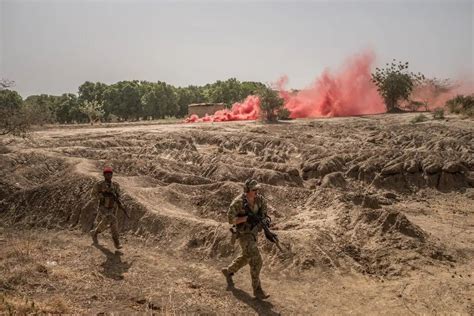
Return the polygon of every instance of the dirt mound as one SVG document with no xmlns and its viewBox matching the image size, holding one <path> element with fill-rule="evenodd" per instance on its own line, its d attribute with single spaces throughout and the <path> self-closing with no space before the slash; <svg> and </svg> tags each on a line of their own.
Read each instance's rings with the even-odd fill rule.
<svg viewBox="0 0 474 316">
<path fill-rule="evenodd" d="M 15 154 L 11 153 L 7 153 L 0 155 L 0 201 L 8 197 L 13 193 L 23 189 L 33 188 L 40 184 L 44 184 L 51 180 L 61 176 L 68 166 L 62 159 L 51 159 L 42 154 L 30 153 Z"/>
<path fill-rule="evenodd" d="M 426 187 L 436 188 L 442 191 L 450 191 L 462 189 L 470 186 L 470 173 L 474 168 L 474 160 L 472 154 L 474 147 L 472 142 L 473 132 L 468 130 L 458 129 L 450 129 L 442 125 L 411 126 L 403 125 L 391 125 L 383 127 L 371 126 L 367 134 L 347 135 L 349 131 L 343 131 L 338 135 L 331 135 L 332 139 L 325 141 L 318 139 L 311 142 L 302 152 L 303 161 L 301 165 L 302 178 L 306 180 L 316 178 L 321 180 L 327 174 L 333 172 L 343 172 L 349 177 L 356 180 L 374 184 L 379 187 L 401 191 L 409 191 L 413 192 Z"/>
<path fill-rule="evenodd" d="M 412 267 L 421 268 L 425 264 L 443 264 L 449 257 L 443 243 L 434 242 L 431 226 L 420 226 L 413 221 L 403 203 L 420 200 L 418 194 L 427 188 L 452 192 L 461 192 L 474 183 L 472 132 L 466 127 L 423 124 L 416 127 L 394 119 L 381 124 L 370 117 L 312 122 L 296 121 L 285 125 L 227 124 L 221 126 L 199 125 L 108 130 L 104 129 L 63 132 L 43 132 L 33 139 L 19 141 L 1 155 L 0 200 L 5 211 L 0 216 L 8 223 L 50 227 L 79 227 L 85 232 L 89 230 L 95 217 L 95 207 L 91 204 L 90 187 L 99 177 L 102 166 L 111 165 L 125 193 L 124 202 L 133 215 L 126 222 L 120 214 L 121 229 L 125 232 L 153 239 L 166 249 L 195 257 L 227 258 L 237 250 L 230 246 L 226 211 L 233 198 L 242 192 L 242 182 L 251 177 L 261 182 L 274 222 L 273 228 L 288 251 L 281 255 L 273 245 L 262 238 L 260 243 L 273 268 L 303 271 L 321 267 L 330 270 L 354 270 L 380 275 L 401 275 Z"/>
<path fill-rule="evenodd" d="M 318 178 L 323 177 L 329 173 L 338 172 L 344 169 L 345 162 L 343 158 L 339 156 L 335 155 L 319 159 L 317 158 L 310 159 L 304 162 L 302 166 L 303 179 Z"/>
<path fill-rule="evenodd" d="M 337 214 L 337 221 L 342 231 L 340 248 L 343 253 L 353 259 L 360 272 L 394 277 L 398 277 L 417 269 L 421 269 L 425 265 L 442 265 L 449 266 L 460 258 L 448 246 L 448 241 L 442 242 L 433 236 L 434 229 L 430 226 L 421 227 L 404 213 L 407 209 L 401 200 L 402 198 L 391 192 L 365 192 L 361 193 L 351 192 L 345 192 L 339 195 L 339 199 L 344 205 Z"/>
<path fill-rule="evenodd" d="M 263 191 L 270 204 L 270 214 L 278 223 L 274 228 L 287 252 L 279 253 L 273 244 L 269 243 L 262 238 L 260 242 L 269 259 L 269 264 L 284 269 L 308 270 L 317 267 L 325 267 L 329 269 L 347 269 L 355 266 L 345 257 L 354 255 L 355 248 L 362 259 L 355 263 L 357 269 L 377 274 L 386 274 L 392 267 L 391 263 L 373 270 L 370 266 L 377 261 L 381 250 L 396 249 L 401 245 L 407 245 L 407 238 L 416 239 L 417 247 L 422 250 L 426 237 L 423 231 L 410 223 L 402 214 L 383 210 L 363 211 L 347 213 L 344 202 L 364 206 L 375 202 L 359 202 L 360 196 L 344 197 L 343 204 L 331 187 L 312 193 L 308 189 L 263 184 Z M 121 174 L 120 165 L 116 165 L 116 177 L 125 189 L 124 204 L 133 216 L 128 220 L 119 212 L 120 229 L 141 236 L 151 238 L 169 248 L 195 256 L 205 254 L 211 257 L 229 257 L 234 250 L 229 244 L 229 235 L 226 223 L 226 209 L 230 200 L 242 191 L 241 183 L 230 181 L 206 184 L 175 182 L 158 182 L 148 187 L 145 182 L 136 185 L 140 177 Z M 65 167 L 61 174 L 52 173 L 40 184 L 19 189 L 1 202 L 8 209 L 1 215 L 4 221 L 13 224 L 31 227 L 80 227 L 85 233 L 91 229 L 96 213 L 90 190 L 97 179 L 77 172 L 75 164 L 59 163 L 54 159 L 42 155 L 41 160 L 47 164 L 53 161 Z M 322 187 L 329 187 L 334 183 L 338 187 L 345 182 L 341 172 L 326 175 Z M 317 204 L 319 209 L 312 212 L 302 212 L 299 208 L 306 201 L 306 207 Z M 350 234 L 358 237 L 349 244 L 344 237 Z M 275 209 L 281 196 L 287 196 L 286 201 Z M 31 205 L 35 205 L 35 211 L 31 213 Z M 12 157 L 12 161 L 19 160 L 19 157 Z M 326 206 L 320 204 L 324 199 Z"/>
<path fill-rule="evenodd" d="M 342 172 L 334 172 L 326 175 L 324 177 L 321 183 L 322 188 L 323 187 L 330 187 L 337 188 L 335 187 L 343 188 L 345 187 L 347 183 Z"/>
<path fill-rule="evenodd" d="M 374 210 L 364 210 L 364 208 L 356 219 L 355 218 L 354 225 L 358 227 L 355 229 L 363 231 L 366 234 L 373 236 L 377 235 L 381 236 L 389 234 L 401 234 L 423 243 L 427 238 L 426 233 L 422 231 L 422 229 L 412 223 L 401 213 L 397 211 L 384 209 Z"/>
<path fill-rule="evenodd" d="M 376 209 L 367 209 L 363 208 L 350 212 L 352 216 L 342 216 L 338 219 L 343 227 L 347 230 L 340 249 L 346 255 L 353 259 L 359 271 L 366 273 L 395 277 L 403 275 L 416 268 L 425 265 L 448 263 L 454 261 L 453 255 L 448 252 L 445 246 L 434 240 L 422 229 L 413 223 L 403 214 L 396 210 L 384 208 Z"/>
<path fill-rule="evenodd" d="M 263 183 L 279 186 L 292 185 L 301 185 L 301 179 L 293 173 L 288 172 L 284 172 L 268 169 L 258 169 L 250 167 L 243 167 L 221 163 L 215 163 L 217 164 L 208 165 L 203 171 L 203 176 L 216 181 L 224 181 L 243 182 L 249 178 L 253 178 Z"/>
</svg>

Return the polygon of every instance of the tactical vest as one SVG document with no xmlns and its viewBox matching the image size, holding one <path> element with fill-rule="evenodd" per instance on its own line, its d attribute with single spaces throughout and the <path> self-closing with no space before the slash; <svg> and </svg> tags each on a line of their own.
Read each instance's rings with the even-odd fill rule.
<svg viewBox="0 0 474 316">
<path fill-rule="evenodd" d="M 112 182 L 110 184 L 106 181 L 101 181 L 98 185 L 98 190 L 100 197 L 100 206 L 102 206 L 109 209 L 113 208 L 115 205 L 115 200 L 113 196 L 113 194 L 117 194 L 117 190 L 116 186 L 117 185 Z"/>
<path fill-rule="evenodd" d="M 246 214 L 251 213 L 257 214 L 257 216 L 262 216 L 261 209 L 257 202 L 258 201 L 256 200 L 261 198 L 257 196 L 255 198 L 254 205 L 254 209 L 253 211 L 251 208 L 245 194 L 243 194 L 242 197 L 242 202 L 243 210 L 244 210 Z M 243 232 L 250 232 L 257 233 L 258 231 L 258 225 L 252 224 L 248 222 L 244 222 L 246 223 L 237 224 L 236 227 L 238 231 Z M 257 208 L 258 208 L 256 211 L 255 210 Z"/>
</svg>

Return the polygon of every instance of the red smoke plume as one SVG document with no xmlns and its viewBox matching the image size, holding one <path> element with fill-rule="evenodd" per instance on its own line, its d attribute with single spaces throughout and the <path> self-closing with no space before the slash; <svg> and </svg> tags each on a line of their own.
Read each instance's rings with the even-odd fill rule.
<svg viewBox="0 0 474 316">
<path fill-rule="evenodd" d="M 230 110 L 223 110 L 217 111 L 211 116 L 207 115 L 201 118 L 194 114 L 189 117 L 185 120 L 186 123 L 203 122 L 220 122 L 224 121 L 247 120 L 255 120 L 259 117 L 260 111 L 260 101 L 258 96 L 250 95 L 241 103 L 234 103 Z"/>
<path fill-rule="evenodd" d="M 414 101 L 418 101 L 427 106 L 423 106 L 417 109 L 419 110 L 433 110 L 440 107 L 443 107 L 447 101 L 459 95 L 469 95 L 473 93 L 474 89 L 474 85 L 471 78 L 466 77 L 453 82 L 448 80 L 439 80 L 435 79 L 427 80 L 415 88 L 412 93 L 410 99 Z"/>
<path fill-rule="evenodd" d="M 291 118 L 320 117 L 345 116 L 381 113 L 385 112 L 385 107 L 382 99 L 378 93 L 376 87 L 371 80 L 371 66 L 375 59 L 375 54 L 368 52 L 353 57 L 348 60 L 341 71 L 335 74 L 331 73 L 327 70 L 309 87 L 294 94 L 287 92 L 284 88 L 287 79 L 283 78 L 278 82 L 281 97 L 285 100 L 285 106 L 291 113 Z"/>
<path fill-rule="evenodd" d="M 385 107 L 382 99 L 379 95 L 375 86 L 371 81 L 371 66 L 376 58 L 373 52 L 368 52 L 354 56 L 348 60 L 340 72 L 333 74 L 327 70 L 310 86 L 294 94 L 287 91 L 284 87 L 288 80 L 285 76 L 276 83 L 281 96 L 285 101 L 284 105 L 291 113 L 291 118 L 343 116 L 380 113 L 385 112 Z M 259 105 L 259 97 L 250 95 L 243 103 L 235 103 L 230 110 L 217 111 L 214 115 L 201 118 L 194 115 L 186 119 L 186 122 L 196 122 L 240 120 L 256 120 L 260 112 Z"/>
</svg>

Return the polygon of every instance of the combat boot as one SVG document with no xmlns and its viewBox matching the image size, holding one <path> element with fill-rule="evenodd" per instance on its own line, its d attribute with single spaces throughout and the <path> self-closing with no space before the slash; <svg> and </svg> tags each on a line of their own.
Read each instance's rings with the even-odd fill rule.
<svg viewBox="0 0 474 316">
<path fill-rule="evenodd" d="M 224 275 L 226 279 L 227 285 L 229 287 L 233 287 L 234 285 L 234 283 L 232 277 L 234 273 L 230 272 L 227 268 L 224 268 L 221 270 Z"/>
<path fill-rule="evenodd" d="M 96 230 L 91 230 L 90 232 L 93 242 L 93 244 L 97 245 L 98 243 L 98 234 Z"/>
<path fill-rule="evenodd" d="M 263 288 L 259 287 L 258 288 L 254 290 L 254 295 L 256 299 L 262 300 L 266 299 L 270 297 L 271 296 L 267 294 L 261 289 Z"/>
</svg>

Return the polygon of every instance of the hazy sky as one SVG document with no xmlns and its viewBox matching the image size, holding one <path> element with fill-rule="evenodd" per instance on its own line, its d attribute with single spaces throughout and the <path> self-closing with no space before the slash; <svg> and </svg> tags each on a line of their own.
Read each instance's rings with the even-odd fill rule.
<svg viewBox="0 0 474 316">
<path fill-rule="evenodd" d="M 410 62 L 412 71 L 420 71 L 430 76 L 447 77 L 474 76 L 473 57 L 474 49 L 473 28 L 473 1 L 307 1 L 303 2 L 197 1 L 166 2 L 158 1 L 21 1 L 0 0 L 0 77 L 16 81 L 15 89 L 25 97 L 31 94 L 77 92 L 77 87 L 86 80 L 112 83 L 122 80 L 158 80 L 181 86 L 192 84 L 199 85 L 233 77 L 242 80 L 273 82 L 286 73 L 290 78 L 289 87 L 300 88 L 307 86 L 326 68 L 337 69 L 348 56 L 368 48 L 376 52 L 378 65 L 395 58 Z"/>
</svg>

